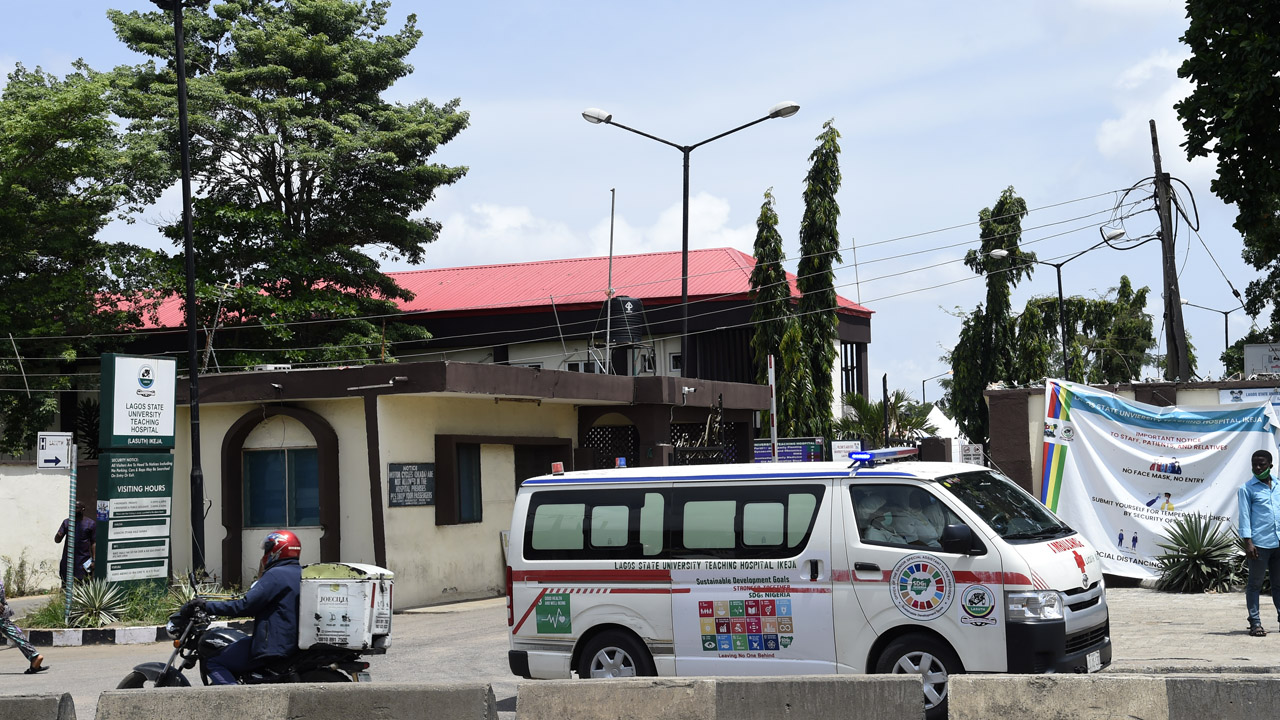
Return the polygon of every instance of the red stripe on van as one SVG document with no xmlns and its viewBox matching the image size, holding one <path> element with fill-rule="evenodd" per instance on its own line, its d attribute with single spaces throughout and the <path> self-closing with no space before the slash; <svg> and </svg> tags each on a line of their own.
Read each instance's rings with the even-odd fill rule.
<svg viewBox="0 0 1280 720">
<path fill-rule="evenodd" d="M 513 580 L 520 581 L 559 583 L 576 582 L 618 582 L 641 583 L 671 583 L 671 575 L 669 570 L 535 570 L 513 571 Z"/>
<path fill-rule="evenodd" d="M 523 624 L 545 594 L 548 590 L 542 589 L 534 600 L 526 610 L 518 622 L 511 631 L 513 635 L 517 634 Z"/>
<path fill-rule="evenodd" d="M 1031 581 L 1026 575 L 1019 573 L 1011 573 L 976 571 L 955 571 L 953 575 L 957 583 L 962 584 L 1026 585 L 1032 585 Z M 891 579 L 891 570 L 882 571 L 880 578 L 866 579 L 858 578 L 855 574 L 852 578 L 853 582 L 870 583 L 889 583 Z"/>
</svg>

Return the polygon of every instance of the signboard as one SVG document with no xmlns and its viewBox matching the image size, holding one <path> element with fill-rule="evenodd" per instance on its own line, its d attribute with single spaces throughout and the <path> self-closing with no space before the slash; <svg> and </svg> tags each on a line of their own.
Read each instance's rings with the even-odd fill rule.
<svg viewBox="0 0 1280 720">
<path fill-rule="evenodd" d="M 1251 476 L 1250 457 L 1256 450 L 1268 450 L 1275 456 L 1280 423 L 1269 402 L 1259 401 L 1219 405 L 1158 407 L 1134 401 L 1092 387 L 1051 379 L 1046 384 L 1046 413 L 1044 418 L 1042 501 L 1088 539 L 1098 552 L 1103 572 L 1135 578 L 1159 577 L 1158 555 L 1163 554 L 1170 523 L 1196 514 L 1217 522 L 1225 529 L 1234 527 L 1238 518 L 1237 489 Z"/>
<path fill-rule="evenodd" d="M 171 358 L 139 357 L 104 353 L 102 357 L 102 391 L 99 446 L 104 449 L 147 449 L 158 450 L 172 448 L 174 444 L 176 361 Z"/>
<path fill-rule="evenodd" d="M 435 504 L 434 495 L 435 490 L 434 463 L 390 463 L 388 467 L 388 482 L 389 486 L 388 501 L 390 507 L 430 506 Z"/>
<path fill-rule="evenodd" d="M 169 578 L 174 457 L 169 453 L 137 452 L 103 452 L 99 458 L 98 519 L 97 568 L 105 568 L 104 578 L 112 582 Z"/>
<path fill-rule="evenodd" d="M 778 462 L 805 462 L 822 461 L 826 459 L 825 438 L 811 437 L 809 438 L 778 438 Z M 754 462 L 772 462 L 772 453 L 770 439 L 754 440 Z"/>
<path fill-rule="evenodd" d="M 1251 375 L 1272 374 L 1280 374 L 1280 344 L 1245 344 L 1244 349 L 1244 377 L 1248 379 Z"/>
<path fill-rule="evenodd" d="M 1219 390 L 1219 403 L 1224 405 L 1245 402 L 1255 402 L 1261 400 L 1269 401 L 1280 413 L 1280 388 L 1272 387 L 1270 388 L 1243 388 Z"/>
<path fill-rule="evenodd" d="M 37 449 L 37 469 L 69 469 L 71 465 L 72 433 L 66 432 L 39 432 L 38 436 Z"/>
<path fill-rule="evenodd" d="M 983 446 L 980 444 L 960 444 L 960 462 L 964 463 L 980 465 L 985 465 L 983 451 Z"/>
<path fill-rule="evenodd" d="M 831 442 L 832 459 L 838 461 L 848 459 L 851 452 L 861 452 L 863 443 L 859 440 L 835 440 Z"/>
</svg>

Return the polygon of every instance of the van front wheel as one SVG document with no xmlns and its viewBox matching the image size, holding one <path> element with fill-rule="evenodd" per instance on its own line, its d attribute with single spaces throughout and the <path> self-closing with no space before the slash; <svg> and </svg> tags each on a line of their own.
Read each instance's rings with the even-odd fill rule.
<svg viewBox="0 0 1280 720">
<path fill-rule="evenodd" d="M 631 635 L 609 630 L 596 636 L 584 646 L 577 669 L 580 678 L 612 678 L 656 675 L 653 664 L 645 647 Z"/>
<path fill-rule="evenodd" d="M 960 661 L 950 647 L 929 636 L 918 634 L 907 634 L 891 642 L 881 654 L 876 665 L 876 673 L 916 674 L 921 677 L 924 693 L 926 716 L 929 720 L 937 720 L 947 717 L 948 682 L 949 676 L 963 671 Z"/>
</svg>

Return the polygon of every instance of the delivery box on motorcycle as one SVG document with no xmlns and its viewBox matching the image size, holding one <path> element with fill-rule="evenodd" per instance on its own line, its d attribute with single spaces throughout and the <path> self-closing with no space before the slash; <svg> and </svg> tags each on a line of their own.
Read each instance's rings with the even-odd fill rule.
<svg viewBox="0 0 1280 720">
<path fill-rule="evenodd" d="M 317 563 L 302 568 L 299 627 L 299 648 L 306 649 L 316 644 L 326 644 L 374 653 L 384 652 L 390 644 L 392 607 L 393 571 L 372 565 L 353 563 Z"/>
</svg>

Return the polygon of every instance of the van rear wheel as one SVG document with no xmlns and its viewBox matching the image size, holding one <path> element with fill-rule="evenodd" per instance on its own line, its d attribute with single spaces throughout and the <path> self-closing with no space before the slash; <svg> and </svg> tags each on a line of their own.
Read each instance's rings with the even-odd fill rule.
<svg viewBox="0 0 1280 720">
<path fill-rule="evenodd" d="M 924 694 L 926 716 L 927 720 L 940 720 L 947 717 L 948 680 L 951 675 L 963 672 L 963 668 L 958 658 L 949 646 L 929 636 L 920 634 L 907 634 L 891 642 L 880 655 L 876 664 L 876 673 L 915 674 L 921 677 Z"/>
<path fill-rule="evenodd" d="M 656 675 L 652 661 L 646 648 L 634 636 L 616 631 L 607 631 L 594 637 L 584 646 L 577 669 L 579 678 L 612 678 Z"/>
</svg>

